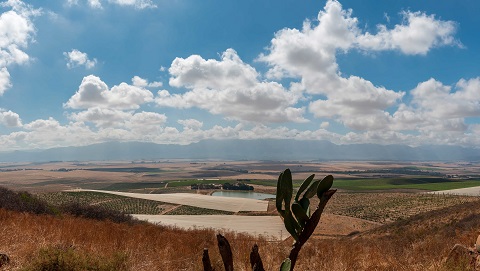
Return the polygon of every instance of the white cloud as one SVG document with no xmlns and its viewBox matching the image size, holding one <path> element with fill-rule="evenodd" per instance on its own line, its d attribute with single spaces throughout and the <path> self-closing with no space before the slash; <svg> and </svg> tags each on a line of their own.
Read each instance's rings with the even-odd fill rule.
<svg viewBox="0 0 480 271">
<path fill-rule="evenodd" d="M 1 109 L 0 110 L 0 124 L 2 124 L 8 127 L 18 127 L 22 126 L 22 124 L 20 116 L 16 113 L 9 110 L 10 111 L 8 111 Z"/>
<path fill-rule="evenodd" d="M 16 144 L 20 148 L 25 148 L 30 149 L 35 148 L 39 148 L 43 149 L 48 148 L 66 146 L 73 146 L 86 145 L 99 142 L 99 136 L 88 127 L 80 122 L 70 123 L 62 126 L 58 121 L 53 118 L 47 119 L 39 119 L 24 125 L 24 128 L 28 130 L 18 135 Z"/>
<path fill-rule="evenodd" d="M 155 98 L 147 88 L 159 88 L 163 85 L 135 75 L 130 84 L 122 83 L 111 88 L 98 77 L 91 75 L 84 77 L 77 91 L 64 105 L 70 123 L 62 124 L 53 118 L 36 120 L 24 125 L 18 114 L 0 109 L 0 124 L 9 127 L 17 127 L 23 130 L 0 136 L 0 145 L 6 148 L 23 148 L 83 145 L 113 140 L 185 144 L 205 139 L 237 138 L 241 139 L 282 138 L 304 140 L 329 140 L 335 143 L 428 144 L 480 144 L 480 125 L 468 125 L 465 119 L 480 116 L 480 78 L 463 79 L 451 87 L 433 79 L 421 83 L 408 93 L 394 91 L 355 75 L 344 76 L 337 62 L 336 54 L 356 50 L 363 52 L 392 50 L 407 55 L 423 55 L 440 46 L 463 46 L 454 36 L 457 28 L 456 23 L 442 20 L 422 12 L 402 12 L 403 23 L 391 26 L 379 25 L 376 33 L 364 32 L 359 26 L 359 20 L 353 16 L 353 11 L 343 9 L 339 2 L 329 0 L 315 21 L 305 21 L 302 29 L 283 29 L 277 32 L 266 52 L 257 58 L 270 66 L 264 77 L 243 61 L 233 49 L 227 49 L 219 59 L 205 59 L 198 55 L 175 59 L 168 70 L 170 76 L 169 85 L 178 89 L 160 90 Z M 0 96 L 11 86 L 8 65 L 26 63 L 30 60 L 26 50 L 36 31 L 31 18 L 40 12 L 17 0 L 10 0 L 1 4 L 12 9 L 0 15 Z M 137 111 L 143 105 L 154 101 L 160 106 L 185 109 L 196 107 L 237 122 L 232 126 L 219 126 L 206 129 L 201 119 L 186 118 L 177 121 L 183 128 L 167 127 L 167 115 L 156 112 Z M 92 9 L 109 5 L 119 5 L 139 9 L 156 7 L 153 1 L 123 0 L 67 0 L 68 5 L 88 4 Z M 81 66 L 92 68 L 97 64 L 97 59 L 89 59 L 87 54 L 75 49 L 64 53 L 70 68 Z M 301 130 L 282 126 L 268 127 L 268 123 L 306 122 L 305 113 L 306 108 L 320 121 L 314 124 L 316 130 Z M 344 134 L 327 131 L 336 129 L 335 121 L 355 131 Z M 289 88 L 279 83 L 288 78 L 293 78 Z M 159 71 L 167 71 L 164 66 Z"/>
<path fill-rule="evenodd" d="M 327 129 L 330 125 L 330 123 L 326 121 L 325 121 L 320 124 L 320 128 L 325 129 Z"/>
<path fill-rule="evenodd" d="M 112 3 L 117 4 L 123 6 L 132 6 L 136 8 L 137 9 L 156 8 L 157 6 L 150 0 L 108 0 L 109 3 Z"/>
<path fill-rule="evenodd" d="M 80 109 L 86 109 L 92 107 L 116 109 L 138 109 L 141 104 L 153 101 L 153 94 L 148 90 L 138 87 L 122 83 L 109 89 L 108 87 L 100 78 L 93 75 L 85 76 L 76 93 L 64 105 L 65 108 Z"/>
<path fill-rule="evenodd" d="M 40 9 L 34 9 L 33 7 L 18 0 L 11 0 L 0 3 L 0 6 L 12 9 L 5 12 L 0 15 L 0 97 L 8 89 L 11 87 L 10 78 L 10 74 L 7 69 L 7 66 L 14 64 L 23 64 L 29 62 L 29 56 L 24 51 L 28 46 L 28 44 L 34 40 L 35 28 L 31 18 L 41 14 Z"/>
<path fill-rule="evenodd" d="M 57 128 L 61 126 L 59 122 L 53 118 L 51 116 L 48 120 L 40 119 L 33 121 L 29 123 L 24 126 L 27 130 L 33 130 L 52 131 L 56 130 Z"/>
<path fill-rule="evenodd" d="M 298 92 L 285 90 L 278 82 L 262 82 L 258 80 L 259 75 L 253 67 L 244 63 L 233 49 L 229 49 L 223 53 L 220 61 L 212 59 L 206 60 L 199 56 L 193 55 L 185 59 L 176 57 L 169 70 L 171 76 L 170 85 L 177 87 L 185 87 L 191 90 L 183 94 L 172 94 L 166 90 L 159 91 L 156 99 L 157 105 L 181 108 L 197 107 L 207 110 L 213 114 L 221 114 L 231 119 L 254 122 L 306 122 L 303 116 L 305 109 L 293 107 L 301 97 Z"/>
<path fill-rule="evenodd" d="M 233 49 L 228 49 L 222 54 L 221 61 L 212 59 L 206 60 L 197 55 L 193 55 L 185 59 L 181 58 L 176 58 L 172 63 L 169 72 L 171 76 L 169 84 L 175 87 L 202 88 L 220 89 L 233 88 L 246 88 L 254 86 L 257 82 L 258 74 L 253 67 L 244 63 Z"/>
<path fill-rule="evenodd" d="M 361 48 L 373 50 L 399 50 L 405 54 L 418 54 L 425 55 L 431 48 L 446 45 L 451 45 L 462 46 L 460 42 L 454 39 L 454 35 L 456 31 L 456 23 L 449 21 L 445 21 L 437 20 L 434 15 L 430 15 L 420 12 L 413 12 L 407 11 L 402 13 L 404 23 L 400 25 L 396 25 L 393 29 L 389 30 L 385 25 L 377 25 L 378 33 L 373 35 L 368 32 L 358 36 L 357 41 Z"/>
<path fill-rule="evenodd" d="M 94 123 L 98 127 L 120 127 L 124 126 L 124 121 L 132 116 L 131 114 L 120 110 L 111 109 L 94 107 L 87 110 L 72 114 L 68 117 L 71 119 L 80 122 L 90 122 Z"/>
<path fill-rule="evenodd" d="M 157 5 L 151 0 L 102 0 L 104 1 L 98 0 L 86 0 L 87 3 L 89 7 L 96 9 L 102 9 L 103 7 L 102 3 L 107 2 L 110 4 L 128 7 L 132 7 L 136 9 L 146 9 L 157 8 Z M 67 7 L 68 6 L 79 5 L 79 0 L 66 0 Z"/>
<path fill-rule="evenodd" d="M 7 68 L 4 67 L 0 69 L 0 96 L 4 94 L 4 92 L 10 88 L 11 87 L 10 76 L 9 72 L 8 72 Z"/>
<path fill-rule="evenodd" d="M 162 82 L 158 82 L 156 81 L 151 83 L 146 79 L 142 78 L 138 76 L 134 76 L 132 79 L 132 84 L 135 86 L 144 88 L 145 87 L 158 88 L 163 86 L 163 84 Z"/>
<path fill-rule="evenodd" d="M 369 143 L 380 144 L 404 144 L 414 146 L 425 144 L 447 144 L 474 145 L 480 144 L 480 130 L 479 125 L 474 125 L 466 132 L 451 131 L 447 132 L 428 131 L 412 134 L 395 131 L 382 130 L 359 132 L 350 132 L 345 135 L 325 130 L 326 125 L 316 130 L 303 130 L 293 129 L 283 126 L 273 128 L 265 125 L 252 125 L 240 124 L 233 126 L 224 126 L 216 125 L 209 129 L 203 129 L 201 121 L 190 119 L 178 121 L 184 126 L 183 130 L 179 130 L 173 127 L 165 126 L 167 116 L 152 112 L 141 112 L 137 113 L 127 112 L 128 116 L 123 120 L 123 126 L 97 126 L 93 128 L 84 122 L 75 120 L 63 126 L 53 118 L 36 120 L 23 126 L 27 131 L 14 132 L 6 135 L 0 135 L 0 142 L 5 150 L 40 148 L 86 145 L 114 140 L 121 141 L 139 141 L 161 143 L 187 144 L 206 139 L 279 139 L 314 140 L 328 140 L 337 144 Z"/>
<path fill-rule="evenodd" d="M 133 114 L 130 119 L 126 123 L 126 127 L 138 133 L 148 133 L 149 131 L 156 130 L 162 127 L 166 123 L 167 119 L 166 115 L 153 112 L 147 112 L 143 111 L 138 113 Z"/>
<path fill-rule="evenodd" d="M 396 25 L 390 30 L 385 26 L 379 26 L 378 34 L 363 33 L 358 26 L 358 19 L 352 16 L 352 10 L 344 10 L 339 2 L 334 0 L 328 0 L 323 11 L 319 11 L 317 22 L 305 21 L 302 30 L 285 28 L 276 33 L 266 54 L 261 54 L 257 59 L 268 64 L 270 68 L 266 74 L 268 78 L 282 79 L 286 77 L 299 78 L 306 92 L 313 95 L 322 95 L 321 99 L 310 101 L 309 110 L 317 118 L 333 118 L 350 128 L 358 130 L 378 130 L 383 129 L 392 123 L 392 117 L 388 110 L 398 105 L 406 93 L 393 91 L 357 76 L 343 77 L 336 61 L 336 54 L 340 51 L 346 51 L 354 49 L 367 50 L 398 50 L 406 54 L 424 54 L 434 47 L 449 45 L 462 45 L 453 38 L 457 25 L 453 22 L 437 20 L 434 16 L 419 12 L 403 12 L 404 22 L 400 25 Z"/>
<path fill-rule="evenodd" d="M 457 82 L 454 87 L 446 85 L 432 78 L 424 82 L 418 84 L 417 87 L 410 91 L 411 99 L 410 104 L 401 104 L 392 117 L 390 129 L 399 131 L 406 130 L 416 130 L 427 134 L 433 132 L 443 132 L 447 133 L 454 132 L 466 133 L 469 127 L 465 122 L 465 118 L 474 117 L 480 117 L 480 77 L 468 80 L 462 79 Z"/>
<path fill-rule="evenodd" d="M 63 53 L 67 61 L 67 64 L 66 64 L 69 69 L 81 66 L 85 66 L 86 69 L 90 69 L 94 67 L 97 63 L 97 59 L 89 59 L 87 54 L 80 51 L 76 49 L 72 49 L 72 51 Z"/>
<path fill-rule="evenodd" d="M 103 8 L 101 3 L 100 0 L 88 0 L 88 4 L 90 7 L 99 9 Z"/>
<path fill-rule="evenodd" d="M 78 0 L 66 0 L 66 4 L 67 6 L 71 6 L 78 5 Z"/>
<path fill-rule="evenodd" d="M 186 119 L 184 120 L 178 120 L 178 123 L 182 125 L 183 125 L 184 129 L 198 130 L 202 128 L 203 124 L 203 122 L 193 119 Z"/>
<path fill-rule="evenodd" d="M 416 106 L 424 113 L 428 114 L 429 117 L 433 117 L 443 119 L 474 117 L 480 116 L 480 77 L 468 80 L 462 79 L 456 84 L 454 89 L 439 82 L 433 79 L 421 83 L 414 89 L 410 92 L 413 97 L 412 104 Z"/>
<path fill-rule="evenodd" d="M 78 122 L 88 122 L 92 123 L 99 128 L 127 128 L 133 130 L 140 130 L 144 131 L 152 126 L 160 127 L 165 123 L 167 118 L 164 114 L 160 114 L 153 112 L 144 112 L 144 111 L 137 113 L 119 110 L 95 107 L 87 110 L 76 113 L 69 114 L 69 119 Z"/>
</svg>

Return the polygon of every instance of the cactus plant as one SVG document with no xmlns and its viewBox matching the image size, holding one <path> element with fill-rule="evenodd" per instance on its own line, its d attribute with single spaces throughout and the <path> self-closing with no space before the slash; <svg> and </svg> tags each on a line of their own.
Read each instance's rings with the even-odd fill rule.
<svg viewBox="0 0 480 271">
<path fill-rule="evenodd" d="M 290 271 L 291 267 L 291 262 L 289 258 L 288 258 L 284 260 L 281 265 L 280 270 L 281 271 Z"/>
<path fill-rule="evenodd" d="M 327 203 L 336 190 L 330 190 L 333 184 L 334 179 L 332 175 L 327 176 L 321 180 L 314 181 L 314 173 L 305 179 L 298 190 L 292 204 L 293 190 L 292 174 L 288 168 L 279 175 L 277 182 L 276 203 L 277 211 L 283 219 L 285 227 L 295 241 L 290 252 L 289 257 L 284 260 L 280 267 L 280 271 L 293 271 L 300 250 L 307 240 L 310 238 L 318 224 L 322 213 Z M 233 262 L 231 250 L 227 240 L 222 235 L 217 235 L 218 244 L 226 270 L 233 270 Z M 264 271 L 263 266 L 256 243 L 252 249 L 250 257 L 251 266 L 254 271 Z M 207 248 L 204 252 L 203 262 L 205 271 L 213 270 L 208 255 Z M 310 204 L 310 199 L 316 195 L 319 199 L 319 204 L 313 213 L 311 213 Z"/>
<path fill-rule="evenodd" d="M 301 248 L 310 237 L 318 224 L 325 205 L 336 190 L 330 190 L 333 184 L 334 177 L 330 174 L 320 181 L 313 181 L 315 176 L 314 173 L 305 179 L 296 193 L 293 203 L 290 204 L 293 192 L 292 176 L 290 170 L 287 169 L 279 175 L 277 183 L 276 205 L 278 213 L 282 216 L 285 227 L 295 241 L 289 256 L 282 264 L 280 271 L 289 270 L 293 270 L 295 265 L 298 254 Z M 318 206 L 314 213 L 310 215 L 310 199 L 316 194 L 320 201 Z"/>
</svg>

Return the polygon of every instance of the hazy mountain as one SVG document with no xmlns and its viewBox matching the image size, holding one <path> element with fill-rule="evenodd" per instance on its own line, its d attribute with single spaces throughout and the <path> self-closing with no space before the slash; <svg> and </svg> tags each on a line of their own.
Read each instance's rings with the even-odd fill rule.
<svg viewBox="0 0 480 271">
<path fill-rule="evenodd" d="M 0 153 L 0 162 L 16 162 L 77 161 L 100 160 L 145 160 L 182 158 L 187 159 L 215 159 L 238 160 L 374 160 L 401 161 L 480 161 L 480 151 L 476 149 L 453 146 L 425 146 L 414 148 L 408 146 L 400 145 L 357 144 L 345 145 L 336 145 L 327 141 L 269 140 L 206 140 L 188 145 L 166 145 L 150 143 L 132 142 L 111 142 L 79 147 L 71 147 L 55 148 L 44 150 L 6 152 Z"/>
</svg>

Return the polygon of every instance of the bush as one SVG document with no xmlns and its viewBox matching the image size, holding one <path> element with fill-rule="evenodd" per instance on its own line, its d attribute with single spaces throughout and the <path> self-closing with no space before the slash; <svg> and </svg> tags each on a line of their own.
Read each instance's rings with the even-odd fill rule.
<svg viewBox="0 0 480 271">
<path fill-rule="evenodd" d="M 69 214 L 73 216 L 80 217 L 97 220 L 109 220 L 113 222 L 120 223 L 137 223 L 140 221 L 135 220 L 132 216 L 124 213 L 98 206 L 94 206 L 82 204 L 74 202 L 75 203 L 69 203 L 64 205 L 60 207 L 63 213 Z"/>
<path fill-rule="evenodd" d="M 20 212 L 25 212 L 37 214 L 56 214 L 57 212 L 54 208 L 50 206 L 46 203 L 27 192 L 17 192 L 1 187 L 0 188 L 0 207 L 5 209 Z"/>
<path fill-rule="evenodd" d="M 116 270 L 120 271 L 124 270 L 128 270 L 126 262 L 127 262 L 127 257 L 123 254 L 117 253 L 108 257 L 95 257 L 77 250 L 71 247 L 49 247 L 41 250 L 34 257 L 26 268 L 22 269 L 22 271 L 107 271 Z"/>
<path fill-rule="evenodd" d="M 58 208 L 50 205 L 44 201 L 27 192 L 17 192 L 1 187 L 0 188 L 0 208 L 18 212 L 26 212 L 36 214 L 43 214 L 58 215 L 63 213 L 78 217 L 99 220 L 109 220 L 118 223 L 141 223 L 129 215 L 124 213 L 99 206 L 94 206 L 83 204 L 77 202 L 64 204 Z"/>
</svg>

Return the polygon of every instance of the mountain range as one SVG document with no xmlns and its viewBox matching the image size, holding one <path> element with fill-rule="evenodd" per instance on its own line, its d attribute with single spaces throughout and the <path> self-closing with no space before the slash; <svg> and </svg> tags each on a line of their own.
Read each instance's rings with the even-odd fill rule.
<svg viewBox="0 0 480 271">
<path fill-rule="evenodd" d="M 480 161 L 480 149 L 452 146 L 440 146 L 436 145 L 415 147 L 403 145 L 357 144 L 343 145 L 337 145 L 327 141 L 310 141 L 261 139 L 263 140 L 206 140 L 186 145 L 161 144 L 138 142 L 110 142 L 74 147 L 63 147 L 41 150 L 5 152 L 0 152 L 0 162 L 37 162 L 60 161 L 91 161 L 114 160 L 149 160 L 172 159 L 190 159 L 195 160 L 208 159 L 231 160 L 262 160 L 285 161 L 327 161 L 336 160 L 359 161 L 365 160 L 378 161 Z"/>
</svg>

